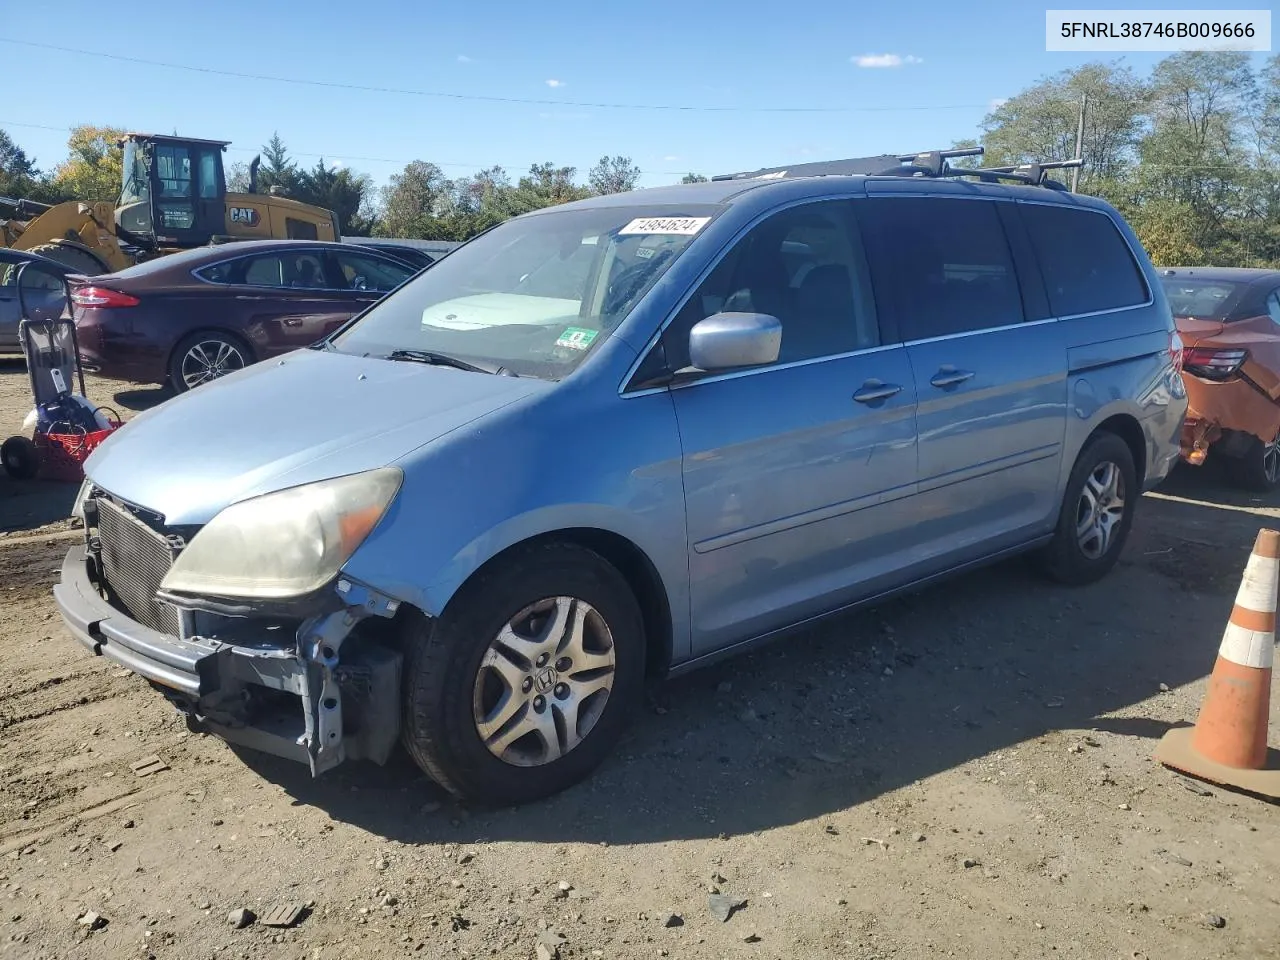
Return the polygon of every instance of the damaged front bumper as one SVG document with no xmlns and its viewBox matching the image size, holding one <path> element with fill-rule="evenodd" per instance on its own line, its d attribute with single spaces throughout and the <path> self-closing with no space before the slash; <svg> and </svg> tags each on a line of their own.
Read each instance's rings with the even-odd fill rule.
<svg viewBox="0 0 1280 960">
<path fill-rule="evenodd" d="M 401 655 L 394 643 L 387 643 L 374 626 L 390 627 L 398 602 L 349 579 L 339 579 L 312 613 L 295 622 L 271 622 L 253 617 L 182 611 L 183 636 L 173 636 L 137 622 L 107 599 L 110 594 L 93 549 L 79 544 L 67 553 L 53 596 L 67 628 L 85 647 L 147 679 L 199 727 L 235 744 L 308 764 L 315 776 L 349 759 L 366 759 L 385 764 L 399 735 Z"/>
</svg>

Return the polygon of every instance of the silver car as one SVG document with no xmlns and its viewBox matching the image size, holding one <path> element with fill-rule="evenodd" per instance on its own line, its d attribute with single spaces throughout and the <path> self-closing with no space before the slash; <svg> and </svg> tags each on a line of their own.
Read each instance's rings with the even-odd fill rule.
<svg viewBox="0 0 1280 960">
<path fill-rule="evenodd" d="M 459 248 L 320 343 L 196 389 L 137 417 L 94 452 L 77 505 L 87 537 L 67 555 L 55 596 L 68 626 L 88 648 L 145 676 L 198 726 L 228 740 L 307 763 L 316 775 L 354 757 L 384 762 L 399 740 L 425 771 L 456 796 L 503 803 L 537 799 L 574 784 L 601 762 L 640 702 L 645 680 L 687 670 L 829 615 L 1001 558 L 1032 551 L 1048 575 L 1071 585 L 1099 579 L 1117 562 L 1140 497 L 1173 467 L 1185 408 L 1171 311 L 1144 251 L 1114 209 L 1026 176 L 1016 185 L 895 174 L 804 176 L 795 172 L 598 197 L 513 218 Z"/>
</svg>

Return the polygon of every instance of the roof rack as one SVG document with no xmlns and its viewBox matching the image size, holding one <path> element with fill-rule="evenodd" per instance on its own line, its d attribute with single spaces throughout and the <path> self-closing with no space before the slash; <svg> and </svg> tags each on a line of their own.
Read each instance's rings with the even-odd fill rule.
<svg viewBox="0 0 1280 960">
<path fill-rule="evenodd" d="M 1046 176 L 1046 171 L 1079 167 L 1084 163 L 1079 159 L 1037 162 L 1019 165 L 983 168 L 953 166 L 947 161 L 960 158 L 984 156 L 984 147 L 973 147 L 925 151 L 914 153 L 814 162 L 713 176 L 712 181 L 769 179 L 785 179 L 819 176 L 888 176 L 932 178 L 973 177 L 983 182 L 995 183 L 1004 180 L 1059 190 L 1067 190 L 1066 186 Z"/>
</svg>

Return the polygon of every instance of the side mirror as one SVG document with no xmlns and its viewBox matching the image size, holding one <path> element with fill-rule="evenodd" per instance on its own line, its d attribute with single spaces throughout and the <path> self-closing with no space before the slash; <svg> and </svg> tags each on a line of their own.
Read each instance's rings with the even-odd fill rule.
<svg viewBox="0 0 1280 960">
<path fill-rule="evenodd" d="M 778 359 L 782 336 L 782 324 L 776 317 L 767 314 L 724 312 L 712 315 L 695 324 L 690 332 L 689 351 L 690 361 L 694 367 L 708 372 L 771 364 Z"/>
</svg>

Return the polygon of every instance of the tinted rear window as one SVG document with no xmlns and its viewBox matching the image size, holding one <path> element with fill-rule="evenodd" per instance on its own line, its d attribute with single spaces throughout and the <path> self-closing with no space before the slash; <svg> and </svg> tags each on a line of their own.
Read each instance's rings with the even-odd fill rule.
<svg viewBox="0 0 1280 960">
<path fill-rule="evenodd" d="M 859 201 L 856 208 L 870 263 L 877 299 L 894 303 L 901 338 L 908 341 L 1020 323 L 1024 318 L 1020 290 L 1003 227 L 993 201 L 926 197 L 896 198 L 882 197 Z"/>
<path fill-rule="evenodd" d="M 1221 321 L 1227 318 L 1243 291 L 1244 285 L 1232 281 L 1172 276 L 1160 278 L 1173 315 L 1181 317 Z"/>
<path fill-rule="evenodd" d="M 1147 289 L 1130 249 L 1110 217 L 1097 212 L 1040 204 L 1020 204 L 1021 212 L 1043 273 L 1052 312 L 1058 317 L 1135 306 L 1148 300 Z"/>
</svg>

